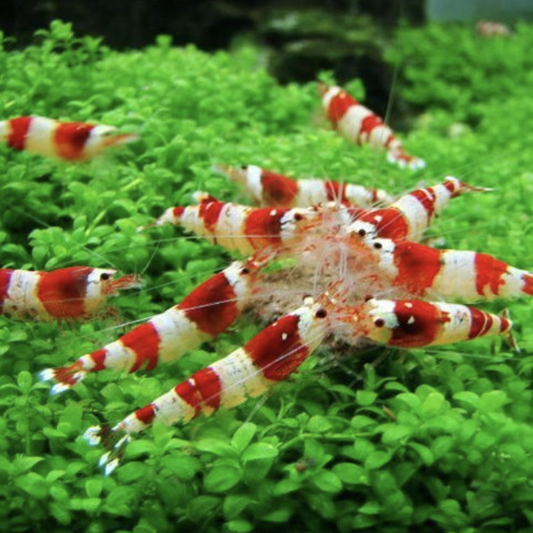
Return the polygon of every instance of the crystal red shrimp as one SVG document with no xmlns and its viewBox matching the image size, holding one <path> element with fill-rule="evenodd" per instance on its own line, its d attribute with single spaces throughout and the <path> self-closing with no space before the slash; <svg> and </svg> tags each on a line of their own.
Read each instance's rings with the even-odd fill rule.
<svg viewBox="0 0 533 533">
<path fill-rule="evenodd" d="M 218 165 L 214 168 L 219 171 L 238 184 L 259 204 L 277 207 L 305 207 L 331 201 L 358 207 L 370 207 L 377 204 L 389 204 L 394 200 L 386 191 L 379 189 L 369 189 L 360 185 L 341 183 L 335 181 L 318 179 L 302 179 L 294 180 L 281 174 L 252 165 L 238 167 L 222 165 Z"/>
<path fill-rule="evenodd" d="M 348 325 L 347 341 L 356 344 L 361 335 L 378 343 L 397 347 L 410 348 L 447 344 L 469 340 L 488 335 L 499 335 L 510 336 L 512 323 L 506 315 L 499 316 L 463 305 L 438 302 L 428 302 L 420 300 L 383 300 L 371 298 L 362 305 L 347 308 L 342 312 L 346 313 L 340 320 Z"/>
<path fill-rule="evenodd" d="M 375 237 L 390 238 L 396 241 L 405 240 L 417 241 L 421 239 L 425 230 L 430 226 L 435 217 L 441 213 L 448 204 L 450 200 L 470 191 L 486 191 L 491 190 L 465 184 L 455 177 L 447 176 L 443 183 L 429 187 L 417 189 L 401 197 L 388 207 L 369 209 L 339 205 L 333 202 L 329 202 L 316 208 L 319 216 L 308 225 L 313 228 L 317 228 L 327 220 L 330 224 L 336 222 L 339 230 L 344 236 L 354 234 L 367 239 Z M 330 227 L 329 234 L 333 233 Z"/>
<path fill-rule="evenodd" d="M 103 125 L 97 125 L 81 122 L 60 122 L 53 119 L 36 116 L 26 116 L 0 122 L 0 140 L 15 150 L 24 150 L 31 153 L 68 161 L 85 161 L 101 153 L 106 148 L 136 140 L 138 136 L 131 134 L 116 134 L 117 127 Z"/>
<path fill-rule="evenodd" d="M 385 124 L 381 118 L 360 103 L 340 87 L 336 86 L 330 87 L 321 83 L 319 87 L 319 92 L 322 98 L 322 104 L 328 118 L 336 130 L 349 141 L 358 144 L 369 144 L 373 147 L 386 150 L 389 161 L 396 163 L 402 167 L 407 166 L 412 169 L 425 168 L 425 162 L 421 159 L 407 153 L 393 131 Z"/>
<path fill-rule="evenodd" d="M 115 294 L 120 290 L 139 286 L 140 280 L 136 275 L 127 275 L 114 280 L 113 277 L 117 271 L 113 269 L 102 269 L 83 266 L 75 266 L 47 272 L 4 269 L 0 269 L 0 314 L 4 314 L 19 318 L 34 318 L 42 320 L 69 319 L 79 319 L 86 318 L 97 313 L 109 296 Z"/>
<path fill-rule="evenodd" d="M 115 341 L 97 350 L 83 356 L 68 367 L 43 370 L 40 375 L 41 379 L 54 382 L 52 393 L 58 393 L 70 388 L 83 379 L 90 373 L 107 369 L 134 372 L 141 368 L 152 371 L 159 363 L 174 360 L 206 341 L 212 339 L 232 325 L 248 302 L 253 290 L 256 276 L 260 268 L 270 256 L 266 254 L 257 254 L 245 262 L 237 261 L 221 272 L 211 277 L 196 288 L 179 304 L 141 324 Z"/>
<path fill-rule="evenodd" d="M 132 434 L 145 430 L 155 419 L 167 424 L 189 421 L 201 413 L 208 415 L 220 408 L 232 408 L 251 398 L 259 396 L 272 386 L 292 374 L 300 365 L 322 342 L 327 332 L 327 312 L 320 304 L 308 302 L 305 305 L 282 317 L 261 331 L 247 343 L 224 358 L 197 372 L 149 404 L 131 414 L 110 430 L 97 426 L 90 427 L 85 434 L 90 443 L 96 444 L 105 439 L 111 451 L 103 455 L 100 464 L 108 475 L 117 466 L 124 446 Z"/>
<path fill-rule="evenodd" d="M 417 296 L 429 296 L 433 295 L 445 298 L 461 298 L 467 301 L 492 300 L 496 298 L 511 298 L 529 295 L 533 297 L 533 273 L 513 267 L 490 255 L 471 251 L 447 250 L 438 250 L 422 244 L 407 241 L 397 242 L 390 239 L 365 239 L 361 237 L 360 241 L 368 250 L 372 250 L 377 263 L 376 267 L 383 277 L 387 277 L 391 284 L 409 294 Z M 358 238 L 352 235 L 354 241 Z"/>
<path fill-rule="evenodd" d="M 151 225 L 160 225 L 169 224 L 178 225 L 231 251 L 238 251 L 245 255 L 249 255 L 266 247 L 273 248 L 288 247 L 297 241 L 313 219 L 317 219 L 320 215 L 315 208 L 255 208 L 217 200 L 211 196 L 200 193 L 196 195 L 200 200 L 199 205 L 169 208 Z"/>
<path fill-rule="evenodd" d="M 370 237 L 376 236 L 398 240 L 408 240 L 417 241 L 421 239 L 425 230 L 429 227 L 436 216 L 440 214 L 452 198 L 456 198 L 466 192 L 475 191 L 485 192 L 491 189 L 476 187 L 466 184 L 454 177 L 448 175 L 443 183 L 432 186 L 415 190 L 403 196 L 387 207 L 362 212 L 347 231 Z"/>
</svg>

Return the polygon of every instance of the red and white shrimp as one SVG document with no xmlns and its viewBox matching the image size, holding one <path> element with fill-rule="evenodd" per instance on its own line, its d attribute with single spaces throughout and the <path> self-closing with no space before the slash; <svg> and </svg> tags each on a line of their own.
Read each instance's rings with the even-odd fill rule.
<svg viewBox="0 0 533 533">
<path fill-rule="evenodd" d="M 52 393 L 59 393 L 75 385 L 90 373 L 107 369 L 134 372 L 140 369 L 151 370 L 160 363 L 174 360 L 206 341 L 212 339 L 232 325 L 249 301 L 251 297 L 259 268 L 264 264 L 269 256 L 265 254 L 258 254 L 244 262 L 237 261 L 221 272 L 211 277 L 196 288 L 179 304 L 141 324 L 115 341 L 97 350 L 83 356 L 68 367 L 44 370 L 41 374 L 41 379 L 54 382 Z"/>
<path fill-rule="evenodd" d="M 396 347 L 413 348 L 454 343 L 473 339 L 488 335 L 505 335 L 511 340 L 510 334 L 512 323 L 506 315 L 499 316 L 463 305 L 438 302 L 428 302 L 420 300 L 383 300 L 372 298 L 358 306 L 344 309 L 341 321 L 347 324 L 345 340 L 355 345 L 362 336 L 378 343 Z"/>
<path fill-rule="evenodd" d="M 489 255 L 470 251 L 448 250 L 438 250 L 422 244 L 408 241 L 396 242 L 391 239 L 367 239 L 363 237 L 359 240 L 367 250 L 372 253 L 376 261 L 375 267 L 383 278 L 400 292 L 420 297 L 425 296 L 436 296 L 444 298 L 460 298 L 466 301 L 491 300 L 498 298 L 510 298 L 533 296 L 533 273 L 513 267 L 502 261 Z M 352 235 L 353 241 L 357 240 L 357 235 Z"/>
<path fill-rule="evenodd" d="M 490 189 L 471 186 L 452 176 L 447 176 L 442 183 L 429 187 L 417 189 L 401 197 L 388 207 L 361 212 L 352 225 L 348 228 L 348 232 L 357 233 L 361 236 L 391 238 L 389 239 L 419 241 L 422 237 L 424 232 L 447 205 L 451 199 L 470 191 L 486 192 Z"/>
<path fill-rule="evenodd" d="M 315 178 L 294 180 L 281 174 L 253 165 L 239 166 L 216 165 L 215 170 L 221 172 L 239 185 L 259 204 L 277 207 L 306 207 L 332 201 L 357 207 L 369 207 L 379 204 L 389 204 L 394 200 L 387 192 L 381 189 L 370 189 L 363 186 Z"/>
<path fill-rule="evenodd" d="M 195 193 L 196 198 L 200 201 L 198 205 L 168 208 L 152 225 L 156 226 L 168 224 L 177 225 L 231 251 L 238 251 L 245 255 L 252 255 L 255 251 L 267 248 L 277 249 L 294 245 L 300 240 L 303 232 L 307 230 L 311 223 L 320 217 L 319 211 L 314 208 L 275 208 L 271 207 L 257 208 L 219 201 L 211 196 L 204 193 Z"/>
<path fill-rule="evenodd" d="M 425 168 L 425 162 L 421 159 L 407 153 L 390 127 L 385 124 L 381 118 L 360 103 L 340 87 L 336 86 L 332 87 L 319 83 L 319 92 L 322 98 L 322 104 L 328 118 L 336 130 L 349 141 L 358 144 L 369 144 L 375 148 L 386 150 L 389 161 L 396 163 L 401 167 L 408 167 L 412 169 Z"/>
<path fill-rule="evenodd" d="M 134 275 L 128 275 L 113 279 L 117 271 L 113 269 L 103 269 L 84 266 L 74 266 L 48 272 L 5 269 L 0 269 L 0 313 L 22 319 L 33 318 L 46 321 L 62 319 L 84 319 L 96 314 L 110 295 L 114 295 L 121 290 L 140 286 L 140 279 Z"/>
<path fill-rule="evenodd" d="M 67 161 L 79 162 L 93 158 L 109 147 L 137 140 L 138 136 L 133 134 L 117 134 L 117 128 L 112 126 L 91 124 L 82 122 L 60 122 L 53 119 L 36 116 L 26 116 L 0 122 L 0 141 L 17 150 L 24 150 L 31 153 Z"/>
<path fill-rule="evenodd" d="M 85 437 L 92 444 L 97 444 L 104 440 L 110 451 L 102 456 L 100 465 L 105 467 L 105 474 L 112 472 L 118 465 L 124 447 L 131 435 L 143 430 L 156 420 L 169 424 L 189 421 L 200 414 L 209 415 L 221 408 L 233 408 L 248 399 L 258 397 L 275 384 L 291 375 L 312 352 L 321 344 L 328 331 L 326 318 L 328 313 L 320 304 L 308 301 L 305 305 L 282 317 L 264 329 L 243 346 L 222 359 L 197 372 L 154 401 L 131 414 L 110 430 L 105 427 L 93 426 L 86 431 Z"/>
</svg>

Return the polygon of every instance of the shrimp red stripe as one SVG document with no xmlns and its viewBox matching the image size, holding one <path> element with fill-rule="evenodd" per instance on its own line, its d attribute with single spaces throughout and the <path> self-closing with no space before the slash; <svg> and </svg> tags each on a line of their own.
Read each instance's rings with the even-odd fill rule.
<svg viewBox="0 0 533 533">
<path fill-rule="evenodd" d="M 214 337 L 223 331 L 236 320 L 240 312 L 236 292 L 234 287 L 235 281 L 229 277 L 229 273 L 223 272 L 209 279 L 196 289 L 191 292 L 178 306 L 189 320 L 195 323 L 199 330 Z M 240 274 L 243 279 L 250 274 Z"/>
<path fill-rule="evenodd" d="M 157 364 L 161 341 L 158 331 L 153 322 L 148 322 L 137 327 L 120 338 L 123 348 L 135 354 L 135 360 L 129 371 L 134 372 L 146 364 L 146 370 L 152 370 Z"/>
<path fill-rule="evenodd" d="M 12 274 L 12 270 L 6 269 L 0 269 L 0 314 L 4 313 L 3 312 L 4 301 L 8 296 L 8 292 L 11 278 Z"/>
<path fill-rule="evenodd" d="M 73 269 L 64 269 L 53 272 L 41 274 L 36 293 L 38 299 L 49 315 L 57 317 L 70 317 L 83 316 L 85 312 L 85 300 L 87 293 L 87 288 L 89 277 L 93 270 L 91 267 L 76 267 Z"/>
<path fill-rule="evenodd" d="M 57 393 L 71 387 L 84 378 L 88 373 L 109 369 L 122 370 L 132 372 L 144 367 L 148 370 L 152 369 L 160 362 L 176 359 L 191 349 L 223 332 L 236 320 L 250 295 L 256 272 L 262 263 L 253 258 L 245 263 L 236 262 L 220 273 L 213 276 L 193 290 L 181 303 L 154 317 L 144 324 L 138 326 L 115 341 L 95 351 L 81 357 L 68 367 L 45 370 L 41 378 L 56 381 L 53 392 Z"/>
<path fill-rule="evenodd" d="M 484 295 L 486 290 L 488 290 L 495 295 L 499 295 L 501 285 L 505 284 L 503 278 L 508 269 L 508 265 L 502 261 L 483 253 L 476 253 L 474 257 L 474 266 L 476 273 L 476 290 L 479 295 Z"/>
<path fill-rule="evenodd" d="M 371 115 L 364 118 L 361 123 L 361 127 L 358 138 L 358 142 L 370 142 L 370 137 L 374 129 L 378 127 L 383 127 L 384 123 L 381 118 L 376 115 Z M 385 136 L 380 139 L 381 144 L 386 147 L 391 143 L 394 138 L 391 131 L 387 128 L 384 132 Z M 335 105 L 334 101 L 333 99 L 329 106 Z"/>
<path fill-rule="evenodd" d="M 108 147 L 137 139 L 137 135 L 125 134 L 116 134 L 116 128 L 112 126 L 90 124 L 82 122 L 61 122 L 47 118 L 35 116 L 16 118 L 0 122 L 0 137 L 12 148 L 19 150 L 25 150 L 32 153 L 68 161 L 83 161 L 97 155 Z"/>
<path fill-rule="evenodd" d="M 393 200 L 386 192 L 380 189 L 368 189 L 360 185 L 339 182 L 314 178 L 293 180 L 283 175 L 252 165 L 237 167 L 220 165 L 215 167 L 222 172 L 230 179 L 236 182 L 244 189 L 258 202 L 263 205 L 270 205 L 274 207 L 303 207 L 320 204 L 329 201 L 334 201 L 344 204 L 362 207 L 369 207 L 377 202 L 389 203 Z"/>
<path fill-rule="evenodd" d="M 62 159 L 76 161 L 84 158 L 84 149 L 92 131 L 94 130 L 95 126 L 90 124 L 73 122 L 71 123 L 59 123 L 53 133 L 53 142 L 55 146 L 57 156 Z"/>
<path fill-rule="evenodd" d="M 422 294 L 432 287 L 435 279 L 441 270 L 441 251 L 416 243 L 406 242 L 396 244 L 394 255 L 394 262 L 398 272 L 395 282 L 407 288 L 408 291 L 413 294 Z"/>
<path fill-rule="evenodd" d="M 31 117 L 21 117 L 9 121 L 10 128 L 10 132 L 7 138 L 7 142 L 8 146 L 16 150 L 22 150 L 25 148 L 26 138 L 30 125 L 31 121 Z"/>
<path fill-rule="evenodd" d="M 291 207 L 298 192 L 298 184 L 289 178 L 283 175 L 265 169 L 261 169 L 261 182 L 264 202 L 268 205 L 283 207 Z"/>
<path fill-rule="evenodd" d="M 297 315 L 286 315 L 275 322 L 275 327 L 267 328 L 247 343 L 245 349 L 251 359 L 257 367 L 261 369 L 264 376 L 268 379 L 274 381 L 280 381 L 284 379 L 294 371 L 308 355 L 308 348 L 302 341 L 298 329 L 298 323 L 301 318 Z M 286 358 L 278 357 L 281 353 L 291 354 Z"/>
</svg>

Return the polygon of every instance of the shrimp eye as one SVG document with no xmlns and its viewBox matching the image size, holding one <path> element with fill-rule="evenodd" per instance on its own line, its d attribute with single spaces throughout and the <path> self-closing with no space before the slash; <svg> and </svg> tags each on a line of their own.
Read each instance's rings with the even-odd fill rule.
<svg viewBox="0 0 533 533">
<path fill-rule="evenodd" d="M 304 219 L 303 215 L 299 213 L 295 213 L 294 216 L 294 220 L 296 221 L 300 221 Z"/>
<path fill-rule="evenodd" d="M 247 169 L 247 165 L 239 165 L 239 167 L 241 170 L 245 170 Z"/>
<path fill-rule="evenodd" d="M 362 229 L 361 228 L 358 232 L 358 235 L 362 237 L 364 237 L 366 234 L 366 230 Z"/>
<path fill-rule="evenodd" d="M 326 310 L 322 308 L 316 311 L 315 316 L 315 317 L 320 318 L 325 318 L 327 315 L 328 314 Z"/>
<path fill-rule="evenodd" d="M 375 243 L 373 244 L 375 245 L 373 245 L 375 249 L 380 249 L 384 246 L 381 243 L 377 242 Z"/>
<path fill-rule="evenodd" d="M 385 321 L 381 318 L 379 318 L 374 321 L 374 325 L 379 328 L 381 328 L 385 326 Z"/>
<path fill-rule="evenodd" d="M 110 279 L 110 275 L 109 274 L 104 272 L 100 276 L 100 280 L 105 281 L 109 280 Z"/>
<path fill-rule="evenodd" d="M 242 275 L 246 275 L 250 273 L 250 269 L 246 267 L 245 267 L 241 269 L 241 273 Z"/>
</svg>

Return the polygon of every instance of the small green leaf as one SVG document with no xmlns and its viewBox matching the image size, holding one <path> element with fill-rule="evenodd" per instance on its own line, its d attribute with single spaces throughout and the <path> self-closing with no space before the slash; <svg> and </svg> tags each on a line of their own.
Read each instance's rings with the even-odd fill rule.
<svg viewBox="0 0 533 533">
<path fill-rule="evenodd" d="M 434 457 L 432 451 L 428 447 L 418 443 L 412 442 L 407 445 L 417 452 L 426 466 L 431 466 L 434 461 Z"/>
<path fill-rule="evenodd" d="M 373 515 L 359 514 L 353 518 L 351 525 L 353 529 L 367 529 L 372 527 L 376 525 L 376 519 Z"/>
<path fill-rule="evenodd" d="M 17 383 L 22 393 L 26 394 L 30 392 L 33 379 L 31 374 L 27 371 L 23 371 L 18 374 L 17 379 Z"/>
<path fill-rule="evenodd" d="M 486 431 L 479 431 L 474 438 L 473 445 L 481 450 L 486 450 L 493 447 L 496 443 L 496 439 L 493 434 Z"/>
<path fill-rule="evenodd" d="M 146 475 L 148 468 L 146 464 L 139 461 L 132 461 L 134 462 L 129 462 L 121 466 L 117 473 L 117 476 L 121 483 L 130 483 L 137 480 L 142 478 Z"/>
<path fill-rule="evenodd" d="M 457 401 L 463 406 L 472 410 L 476 410 L 479 408 L 480 400 L 479 396 L 472 392 L 468 391 L 462 391 L 453 395 L 453 398 Z"/>
<path fill-rule="evenodd" d="M 49 490 L 51 496 L 56 500 L 61 502 L 65 502 L 69 499 L 70 495 L 68 491 L 66 489 L 62 484 L 57 484 L 57 483 L 53 485 L 52 485 Z"/>
<path fill-rule="evenodd" d="M 85 488 L 87 495 L 91 498 L 97 498 L 100 494 L 102 490 L 103 486 L 103 477 L 88 479 L 85 484 Z"/>
<path fill-rule="evenodd" d="M 266 513 L 262 516 L 262 520 L 270 522 L 279 523 L 287 522 L 291 516 L 294 511 L 287 505 L 283 506 L 283 505 L 279 507 Z"/>
<path fill-rule="evenodd" d="M 376 392 L 365 390 L 361 390 L 356 392 L 356 400 L 358 404 L 365 407 L 373 404 L 378 396 Z"/>
<path fill-rule="evenodd" d="M 449 451 L 454 445 L 454 439 L 449 436 L 443 435 L 436 438 L 431 444 L 431 450 L 435 458 L 438 459 L 442 457 L 449 452 Z"/>
<path fill-rule="evenodd" d="M 215 513 L 217 508 L 221 503 L 221 498 L 213 496 L 206 495 L 202 495 L 192 499 L 189 503 L 187 511 L 189 516 L 193 521 L 197 520 L 199 516 L 209 515 Z"/>
<path fill-rule="evenodd" d="M 45 481 L 42 477 L 32 471 L 26 474 L 17 478 L 16 481 L 16 485 L 20 488 L 26 492 L 31 496 L 37 499 L 45 499 L 48 493 L 48 489 L 47 485 Z"/>
<path fill-rule="evenodd" d="M 376 425 L 377 423 L 375 420 L 367 416 L 361 415 L 355 415 L 351 420 L 351 426 L 355 429 L 359 429 L 368 428 L 368 426 Z"/>
<path fill-rule="evenodd" d="M 100 498 L 85 498 L 83 501 L 83 508 L 87 513 L 91 514 L 95 512 L 100 506 L 101 502 L 102 503 Z"/>
<path fill-rule="evenodd" d="M 407 407 L 407 408 L 415 413 L 419 413 L 421 406 L 421 400 L 417 395 L 413 393 L 406 392 L 398 394 L 395 398 L 395 402 L 400 402 Z"/>
<path fill-rule="evenodd" d="M 380 513 L 381 513 L 382 509 L 381 505 L 377 502 L 372 500 L 367 502 L 364 505 L 358 509 L 358 512 L 368 515 L 376 515 Z"/>
<path fill-rule="evenodd" d="M 134 440 L 133 442 L 129 443 L 126 449 L 126 456 L 131 459 L 136 458 L 140 456 L 145 454 L 150 455 L 154 455 L 156 451 L 154 442 L 147 439 L 142 439 L 140 440 Z"/>
<path fill-rule="evenodd" d="M 257 429 L 256 425 L 250 422 L 246 422 L 239 427 L 234 434 L 232 440 L 232 446 L 240 453 L 242 453 L 250 443 L 256 433 Z"/>
<path fill-rule="evenodd" d="M 482 394 L 480 404 L 480 408 L 487 413 L 492 413 L 501 411 L 502 407 L 507 404 L 509 400 L 505 392 L 498 390 L 493 390 Z"/>
<path fill-rule="evenodd" d="M 59 504 L 56 502 L 52 502 L 50 505 L 50 510 L 51 514 L 60 524 L 65 525 L 69 525 L 71 521 L 71 514 L 64 504 Z"/>
<path fill-rule="evenodd" d="M 200 462 L 196 458 L 180 453 L 169 456 L 162 457 L 161 464 L 167 468 L 182 480 L 192 480 L 200 468 Z"/>
<path fill-rule="evenodd" d="M 332 470 L 339 478 L 343 483 L 356 484 L 367 484 L 368 480 L 365 472 L 363 468 L 359 465 L 352 463 L 348 463 L 339 463 L 334 466 Z"/>
<path fill-rule="evenodd" d="M 440 413 L 446 406 L 446 401 L 444 397 L 441 393 L 435 391 L 428 394 L 422 403 L 422 412 L 425 417 L 429 417 L 434 416 Z"/>
<path fill-rule="evenodd" d="M 241 514 L 251 502 L 250 498 L 248 496 L 241 494 L 231 494 L 226 497 L 224 501 L 223 507 L 223 511 L 226 519 L 231 520 L 238 518 Z"/>
<path fill-rule="evenodd" d="M 273 458 L 277 456 L 279 452 L 275 447 L 265 443 L 256 443 L 251 445 L 243 452 L 242 457 L 242 461 L 245 462 L 262 459 Z"/>
<path fill-rule="evenodd" d="M 324 433 L 331 430 L 333 426 L 329 420 L 325 416 L 319 415 L 315 415 L 308 421 L 308 425 L 307 427 L 309 432 L 314 433 Z"/>
<path fill-rule="evenodd" d="M 14 468 L 18 473 L 22 473 L 32 469 L 35 465 L 44 460 L 42 457 L 38 457 L 26 456 L 18 455 L 15 459 L 13 463 Z"/>
<path fill-rule="evenodd" d="M 276 484 L 272 493 L 276 496 L 282 496 L 289 493 L 299 490 L 301 487 L 301 481 L 298 479 L 283 479 Z"/>
<path fill-rule="evenodd" d="M 198 451 L 211 453 L 218 456 L 223 457 L 232 458 L 237 457 L 236 450 L 229 444 L 221 440 L 210 438 L 206 438 L 201 440 L 196 444 L 196 448 Z"/>
<path fill-rule="evenodd" d="M 361 462 L 366 460 L 374 451 L 374 444 L 370 440 L 363 438 L 357 438 L 353 446 L 353 457 Z"/>
<path fill-rule="evenodd" d="M 205 489 L 209 492 L 218 493 L 225 492 L 238 484 L 242 478 L 242 472 L 234 467 L 226 466 L 218 466 L 209 471 L 204 478 L 204 483 Z"/>
<path fill-rule="evenodd" d="M 228 530 L 234 533 L 247 533 L 253 530 L 254 526 L 249 522 L 245 520 L 232 520 L 228 522 L 227 521 L 226 526 Z"/>
<path fill-rule="evenodd" d="M 369 455 L 365 461 L 365 468 L 370 470 L 375 469 L 379 469 L 391 460 L 392 456 L 390 453 L 382 451 L 374 451 Z"/>
<path fill-rule="evenodd" d="M 332 493 L 336 493 L 342 491 L 342 484 L 339 478 L 331 471 L 326 470 L 322 470 L 314 474 L 311 479 L 313 484 L 320 490 L 324 492 Z"/>
<path fill-rule="evenodd" d="M 383 432 L 382 441 L 385 444 L 395 444 L 399 441 L 403 440 L 410 436 L 413 432 L 412 429 L 406 426 L 398 425 L 392 425 Z"/>
</svg>

